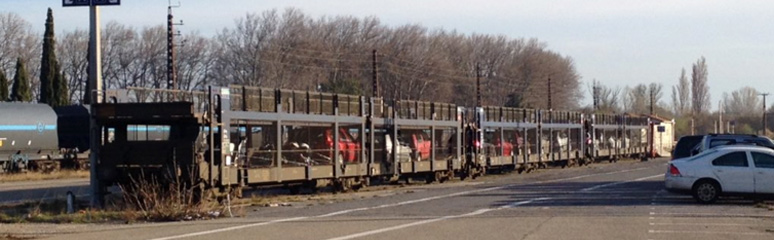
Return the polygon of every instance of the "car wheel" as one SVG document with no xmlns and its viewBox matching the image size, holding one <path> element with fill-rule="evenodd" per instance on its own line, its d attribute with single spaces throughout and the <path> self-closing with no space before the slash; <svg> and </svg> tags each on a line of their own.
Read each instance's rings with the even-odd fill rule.
<svg viewBox="0 0 774 240">
<path fill-rule="evenodd" d="M 693 189 L 693 195 L 696 200 L 700 203 L 705 204 L 710 204 L 715 202 L 718 198 L 721 192 L 720 187 L 716 183 L 709 181 L 703 181 L 696 184 Z"/>
</svg>

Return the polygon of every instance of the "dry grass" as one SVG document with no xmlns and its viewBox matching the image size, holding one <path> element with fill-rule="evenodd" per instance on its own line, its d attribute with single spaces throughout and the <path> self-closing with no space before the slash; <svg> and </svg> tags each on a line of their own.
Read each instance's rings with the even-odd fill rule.
<svg viewBox="0 0 774 240">
<path fill-rule="evenodd" d="M 89 208 L 88 202 L 82 199 L 74 204 L 76 212 L 72 214 L 66 213 L 67 206 L 65 199 L 57 199 L 48 201 L 28 202 L 12 205 L 0 206 L 0 223 L 123 223 L 177 221 L 198 220 L 214 218 L 226 215 L 226 209 L 214 203 L 196 201 L 193 188 L 185 188 L 191 184 L 183 184 L 178 181 L 174 181 L 168 184 L 161 184 L 152 177 L 147 178 L 143 177 L 126 185 L 121 186 L 123 192 L 119 195 L 111 195 L 106 200 L 108 208 L 96 210 Z M 230 212 L 229 216 L 235 215 Z"/>
<path fill-rule="evenodd" d="M 34 239 L 34 237 L 20 236 L 18 236 L 10 234 L 6 234 L 4 235 L 0 235 L 0 240 L 21 240 Z"/>
<path fill-rule="evenodd" d="M 63 170 L 51 173 L 31 172 L 24 173 L 4 174 L 0 174 L 0 183 L 12 182 L 27 181 L 49 180 L 62 179 L 87 178 L 90 176 L 89 171 Z"/>
<path fill-rule="evenodd" d="M 200 187 L 191 179 L 182 179 L 179 173 L 168 173 L 162 176 L 158 175 L 146 175 L 142 172 L 138 178 L 130 177 L 130 183 L 120 186 L 122 193 L 123 207 L 129 212 L 135 213 L 138 219 L 149 221 L 183 221 L 215 218 L 226 215 L 220 213 L 228 213 L 228 216 L 234 216 L 231 207 L 218 204 L 205 192 L 198 191 Z M 193 168 L 181 171 L 189 171 L 188 176 L 195 176 Z M 230 201 L 224 203 L 231 205 Z M 173 169 L 179 169 L 175 165 Z"/>
<path fill-rule="evenodd" d="M 75 202 L 76 209 L 84 209 L 72 214 L 66 214 L 66 201 L 59 199 L 58 200 L 39 202 L 29 202 L 12 205 L 8 205 L 0 207 L 0 223 L 96 223 L 119 222 L 125 222 L 129 221 L 128 216 L 125 211 L 105 210 L 94 210 L 86 208 L 87 202 Z"/>
</svg>

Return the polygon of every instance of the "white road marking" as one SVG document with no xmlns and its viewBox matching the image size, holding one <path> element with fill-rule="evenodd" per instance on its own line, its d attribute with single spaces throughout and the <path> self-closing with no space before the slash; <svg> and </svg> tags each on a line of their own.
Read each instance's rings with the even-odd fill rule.
<svg viewBox="0 0 774 240">
<path fill-rule="evenodd" d="M 447 216 L 404 224 L 390 227 L 373 230 L 349 235 L 327 239 L 330 240 L 346 240 L 377 234 L 400 229 L 436 222 L 451 219 L 479 215 L 490 211 L 503 209 L 507 209 L 522 205 L 528 204 L 537 201 L 543 201 L 552 199 L 547 197 L 545 198 L 536 198 L 524 201 L 517 202 L 496 208 L 481 209 L 468 213 L 464 214 Z M 663 174 L 659 174 L 659 175 L 635 179 L 630 181 L 623 182 L 621 183 L 640 181 L 652 178 L 659 176 L 663 176 Z M 597 189 L 611 185 L 609 184 L 603 184 L 590 187 L 589 189 Z M 651 216 L 655 213 L 651 212 Z"/>
<path fill-rule="evenodd" d="M 687 217 L 696 216 L 716 216 L 726 217 L 759 218 L 774 218 L 774 215 L 760 214 L 735 214 L 713 213 L 693 213 L 687 212 L 689 213 L 652 213 L 651 215 L 674 216 L 683 216 Z"/>
<path fill-rule="evenodd" d="M 653 223 L 653 222 L 649 224 L 651 225 L 670 226 L 763 226 L 760 224 L 746 224 L 726 223 L 670 223 Z"/>
<path fill-rule="evenodd" d="M 619 185 L 628 183 L 641 181 L 654 178 L 661 177 L 663 176 L 663 174 L 659 174 L 657 175 L 640 178 L 628 181 L 619 182 L 615 182 L 606 184 L 598 185 L 587 188 L 582 189 L 579 191 L 584 192 L 591 191 L 602 188 Z"/>
<path fill-rule="evenodd" d="M 213 230 L 198 232 L 168 237 L 162 238 L 157 238 L 154 240 L 161 240 L 176 239 L 190 237 L 198 236 L 215 233 L 235 230 L 247 228 L 251 227 L 267 225 L 275 223 L 279 223 L 284 222 L 301 220 L 311 218 L 309 217 L 297 217 L 293 218 L 280 219 L 266 222 L 243 225 L 217 229 Z"/>
<path fill-rule="evenodd" d="M 537 201 L 549 200 L 551 198 L 536 198 L 530 200 L 515 202 L 508 205 L 503 206 L 496 208 L 491 208 L 481 209 L 471 212 L 463 214 L 447 216 L 431 219 L 409 223 L 390 227 L 373 230 L 339 237 L 327 239 L 330 240 L 344 240 L 357 238 L 381 233 L 416 226 L 450 219 L 468 217 L 482 214 L 488 212 L 496 210 L 512 208 L 518 206 L 528 204 Z"/>
<path fill-rule="evenodd" d="M 664 230 L 649 230 L 649 233 L 654 234 L 676 234 L 674 233 L 681 234 L 709 234 L 714 235 L 718 234 L 729 235 L 752 235 L 757 236 L 772 235 L 771 233 L 751 232 L 739 232 L 717 231 L 684 231 Z"/>
<path fill-rule="evenodd" d="M 210 234 L 236 230 L 241 229 L 259 226 L 263 226 L 278 223 L 301 220 L 312 218 L 319 218 L 335 216 L 353 212 L 370 210 L 404 205 L 423 202 L 440 199 L 470 194 L 484 192 L 504 189 L 525 184 L 524 182 L 519 184 L 511 184 L 495 187 L 466 191 L 443 195 L 412 200 L 390 204 L 385 204 L 373 207 L 366 207 L 339 211 L 321 215 L 300 217 L 281 219 L 265 222 L 249 224 L 205 231 L 190 233 L 159 238 L 149 239 L 152 240 L 169 240 Z M 590 177 L 609 175 L 648 169 L 648 167 L 643 167 L 639 168 L 631 169 L 604 173 L 590 174 L 566 178 L 542 181 L 532 182 L 526 184 L 539 184 L 566 181 Z"/>
</svg>

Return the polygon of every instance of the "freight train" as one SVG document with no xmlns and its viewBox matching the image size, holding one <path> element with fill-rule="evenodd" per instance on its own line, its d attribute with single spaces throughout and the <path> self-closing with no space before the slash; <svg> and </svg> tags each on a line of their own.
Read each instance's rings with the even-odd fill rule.
<svg viewBox="0 0 774 240">
<path fill-rule="evenodd" d="M 96 124 L 104 136 L 99 144 L 96 183 L 101 195 L 107 194 L 107 186 L 128 183 L 143 178 L 182 180 L 202 196 L 220 197 L 240 194 L 244 186 L 284 185 L 294 191 L 304 188 L 332 187 L 339 192 L 366 186 L 373 180 L 400 181 L 420 178 L 429 182 L 460 178 L 474 178 L 490 172 L 514 171 L 523 172 L 552 165 L 565 167 L 586 164 L 599 159 L 614 161 L 623 157 L 645 157 L 650 136 L 647 117 L 626 114 L 586 114 L 575 112 L 489 106 L 467 108 L 446 103 L 400 100 L 388 101 L 383 98 L 238 86 L 187 92 L 150 89 L 127 89 L 108 97 L 109 102 L 95 105 Z"/>
<path fill-rule="evenodd" d="M 86 106 L 71 106 L 52 108 L 47 105 L 43 104 L 12 102 L 0 102 L 0 154 L 0 173 L 13 173 L 31 171 L 52 172 L 61 168 L 84 169 L 88 168 L 89 134 L 89 113 Z"/>
</svg>

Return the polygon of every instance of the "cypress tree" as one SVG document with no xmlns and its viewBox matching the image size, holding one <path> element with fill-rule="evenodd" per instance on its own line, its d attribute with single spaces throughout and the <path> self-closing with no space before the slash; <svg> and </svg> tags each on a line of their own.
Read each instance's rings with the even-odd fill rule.
<svg viewBox="0 0 774 240">
<path fill-rule="evenodd" d="M 9 100 L 9 96 L 8 81 L 3 70 L 1 68 L 0 70 L 0 101 L 7 101 Z"/>
<path fill-rule="evenodd" d="M 48 104 L 53 106 L 55 103 L 54 94 L 56 86 L 54 84 L 58 74 L 56 70 L 57 60 L 55 50 L 54 25 L 53 14 L 51 8 L 48 8 L 47 16 L 45 24 L 45 29 L 43 43 L 43 49 L 41 61 L 40 82 L 40 97 L 39 102 Z"/>
<path fill-rule="evenodd" d="M 14 82 L 12 87 L 11 96 L 11 101 L 15 101 L 28 102 L 32 101 L 32 96 L 28 78 L 27 72 L 21 59 L 22 58 L 17 58 L 16 69 L 16 73 L 14 77 Z"/>
<path fill-rule="evenodd" d="M 64 74 L 61 70 L 61 66 L 58 64 L 56 64 L 56 76 L 54 84 L 54 90 L 55 88 L 54 97 L 54 101 L 52 101 L 52 106 L 62 106 L 69 105 L 69 92 L 66 78 L 65 78 Z"/>
</svg>

